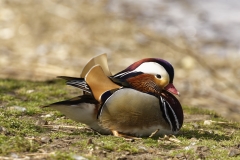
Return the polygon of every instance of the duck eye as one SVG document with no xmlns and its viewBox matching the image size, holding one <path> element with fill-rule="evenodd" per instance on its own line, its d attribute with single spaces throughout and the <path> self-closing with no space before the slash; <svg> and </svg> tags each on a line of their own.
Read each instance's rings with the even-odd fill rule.
<svg viewBox="0 0 240 160">
<path fill-rule="evenodd" d="M 158 74 L 157 73 L 156 78 L 160 79 L 161 77 L 162 76 Z"/>
</svg>

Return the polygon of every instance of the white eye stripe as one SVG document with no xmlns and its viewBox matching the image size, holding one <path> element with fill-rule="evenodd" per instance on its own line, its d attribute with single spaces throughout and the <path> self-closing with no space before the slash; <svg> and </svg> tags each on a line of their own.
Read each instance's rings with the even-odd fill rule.
<svg viewBox="0 0 240 160">
<path fill-rule="evenodd" d="M 140 65 L 135 69 L 131 71 L 127 71 L 116 75 L 113 77 L 117 78 L 121 78 L 129 74 L 136 72 L 136 73 L 139 72 L 145 73 L 147 74 L 151 74 L 155 76 L 155 77 L 159 79 L 163 79 L 167 82 L 171 81 L 170 80 L 168 72 L 166 71 L 164 67 L 159 64 L 155 62 L 145 62 Z"/>
<path fill-rule="evenodd" d="M 159 64 L 155 62 L 147 62 L 143 63 L 134 70 L 135 71 L 137 71 L 150 74 L 157 76 L 155 75 L 160 75 L 161 77 L 162 78 L 163 78 L 169 81 L 170 77 L 169 79 L 169 74 L 167 72 L 164 67 Z"/>
</svg>

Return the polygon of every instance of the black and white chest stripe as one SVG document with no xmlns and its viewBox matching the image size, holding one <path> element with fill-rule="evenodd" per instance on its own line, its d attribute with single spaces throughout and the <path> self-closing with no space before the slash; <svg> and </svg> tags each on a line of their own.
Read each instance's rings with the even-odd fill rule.
<svg viewBox="0 0 240 160">
<path fill-rule="evenodd" d="M 160 108 L 162 112 L 164 118 L 168 123 L 170 126 L 172 131 L 178 131 L 180 128 L 179 121 L 177 116 L 175 112 L 169 103 L 161 96 L 160 97 Z"/>
</svg>

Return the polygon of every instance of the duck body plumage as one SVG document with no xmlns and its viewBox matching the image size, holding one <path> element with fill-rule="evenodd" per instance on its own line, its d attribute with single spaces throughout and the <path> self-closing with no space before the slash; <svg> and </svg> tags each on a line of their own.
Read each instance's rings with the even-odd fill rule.
<svg viewBox="0 0 240 160">
<path fill-rule="evenodd" d="M 166 99 L 160 96 L 158 97 L 129 88 L 123 88 L 116 91 L 106 100 L 101 109 L 99 113 L 99 119 L 101 126 L 129 135 L 138 136 L 142 137 L 143 136 L 149 136 L 157 130 L 159 130 L 156 135 L 163 134 L 175 134 L 181 128 L 182 119 L 178 119 L 173 109 L 170 104 L 166 103 Z M 173 117 L 173 121 L 171 121 L 171 117 L 167 117 L 166 114 Z M 178 123 L 175 125 L 173 124 Z"/>
<path fill-rule="evenodd" d="M 92 59 L 83 70 L 80 78 L 60 76 L 60 78 L 66 79 L 68 84 L 79 88 L 85 91 L 83 95 L 64 101 L 54 103 L 47 106 L 47 107 L 51 107 L 61 112 L 71 119 L 86 124 L 94 130 L 102 134 L 108 134 L 112 133 L 117 136 L 122 135 L 126 135 L 140 137 L 146 137 L 152 135 L 156 136 L 166 134 L 176 134 L 182 126 L 183 122 L 183 113 L 181 105 L 177 99 L 172 93 L 179 94 L 173 85 L 174 71 L 172 65 L 165 60 L 154 58 L 148 58 L 136 62 L 124 70 L 114 75 L 111 74 L 106 64 L 106 55 L 104 54 Z"/>
</svg>

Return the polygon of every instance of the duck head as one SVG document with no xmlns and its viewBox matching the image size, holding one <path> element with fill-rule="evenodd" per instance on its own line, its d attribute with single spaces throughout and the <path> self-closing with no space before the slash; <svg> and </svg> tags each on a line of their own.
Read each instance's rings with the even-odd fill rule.
<svg viewBox="0 0 240 160">
<path fill-rule="evenodd" d="M 173 84 L 174 74 L 174 69 L 170 63 L 162 59 L 156 58 L 145 58 L 134 63 L 128 67 L 124 70 L 113 76 L 121 79 L 125 79 L 130 85 L 132 87 L 138 90 L 145 92 L 157 93 L 161 93 L 163 89 L 175 95 L 179 95 L 179 93 Z"/>
</svg>

